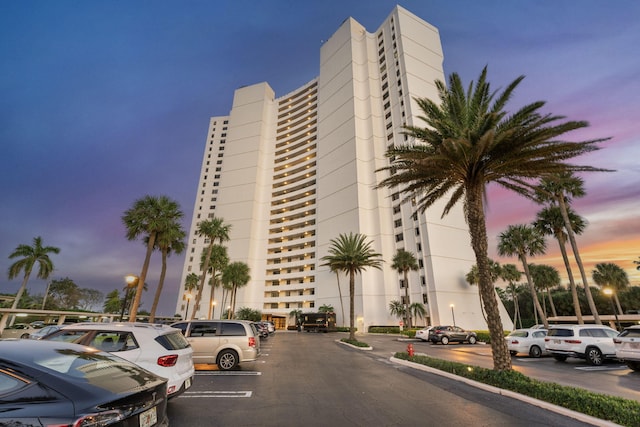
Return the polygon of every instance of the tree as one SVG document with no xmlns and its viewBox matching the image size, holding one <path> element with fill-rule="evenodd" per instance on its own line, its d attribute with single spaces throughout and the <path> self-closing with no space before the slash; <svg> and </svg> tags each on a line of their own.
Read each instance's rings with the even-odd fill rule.
<svg viewBox="0 0 640 427">
<path fill-rule="evenodd" d="M 524 271 L 534 303 L 534 307 L 546 329 L 548 327 L 548 321 L 537 297 L 537 294 L 531 273 L 527 261 L 527 256 L 533 256 L 543 254 L 546 248 L 544 237 L 532 226 L 522 224 L 518 225 L 510 225 L 507 230 L 499 234 L 498 254 L 502 256 L 517 256 L 523 265 Z"/>
<path fill-rule="evenodd" d="M 236 318 L 242 320 L 247 320 L 255 322 L 259 322 L 262 318 L 262 315 L 260 311 L 246 307 L 241 307 L 236 314 Z"/>
<path fill-rule="evenodd" d="M 119 292 L 116 288 L 114 290 L 108 293 L 104 302 L 102 310 L 106 313 L 117 313 L 120 311 L 122 302 Z"/>
<path fill-rule="evenodd" d="M 496 296 L 490 278 L 485 210 L 486 187 L 491 182 L 529 198 L 534 196 L 533 186 L 536 180 L 549 174 L 564 171 L 591 171 L 600 169 L 566 163 L 570 159 L 598 149 L 597 144 L 605 139 L 577 142 L 566 142 L 559 139 L 564 133 L 589 126 L 585 121 L 567 121 L 557 123 L 564 118 L 539 112 L 546 104 L 541 101 L 526 105 L 511 114 L 505 108 L 515 89 L 525 76 L 519 76 L 500 93 L 491 91 L 485 66 L 476 84 L 471 82 L 466 90 L 458 74 L 454 73 L 449 76 L 449 88 L 440 80 L 435 82 L 440 100 L 415 99 L 426 127 L 406 126 L 406 135 L 411 138 L 407 144 L 390 148 L 387 153 L 391 163 L 378 171 L 390 173 L 377 187 L 399 188 L 405 203 L 415 202 L 418 210 L 423 212 L 443 198 L 448 198 L 442 216 L 448 214 L 461 200 L 479 272 L 479 286 L 486 312 L 495 370 L 511 370 L 511 358 L 506 344 Z"/>
<path fill-rule="evenodd" d="M 541 202 L 550 201 L 556 203 L 560 209 L 564 222 L 565 229 L 574 254 L 575 259 L 579 269 L 588 303 L 596 324 L 602 324 L 589 286 L 586 273 L 582 262 L 569 215 L 569 207 L 572 197 L 579 197 L 584 196 L 584 181 L 580 178 L 576 176 L 570 171 L 566 171 L 547 176 L 543 179 L 536 190 L 536 197 Z"/>
<path fill-rule="evenodd" d="M 184 241 L 186 234 L 181 225 L 177 220 L 173 224 L 169 224 L 167 228 L 157 234 L 155 246 L 160 250 L 162 259 L 161 273 L 149 317 L 149 322 L 154 323 L 156 311 L 162 293 L 167 267 L 167 258 L 172 253 L 180 254 L 184 251 L 185 245 Z"/>
<path fill-rule="evenodd" d="M 413 253 L 410 252 L 403 249 L 398 249 L 392 261 L 392 265 L 391 267 L 399 273 L 403 275 L 403 284 L 405 291 L 405 299 L 404 303 L 406 307 L 405 314 L 407 317 L 407 325 L 410 329 L 412 326 L 412 319 L 410 310 L 407 309 L 411 305 L 410 298 L 408 272 L 412 270 L 416 272 L 419 268 L 417 261 Z"/>
<path fill-rule="evenodd" d="M 507 289 L 511 294 L 513 299 L 514 305 L 514 316 L 513 323 L 516 328 L 519 320 L 520 326 L 522 329 L 522 322 L 518 298 L 518 287 L 516 283 L 520 280 L 522 274 L 517 268 L 514 264 L 506 264 L 501 266 L 500 277 L 508 283 Z"/>
<path fill-rule="evenodd" d="M 22 244 L 18 245 L 14 251 L 9 255 L 9 259 L 20 258 L 9 267 L 8 275 L 8 279 L 11 280 L 18 276 L 20 272 L 24 272 L 23 280 L 14 300 L 11 308 L 16 309 L 25 290 L 34 266 L 38 263 L 38 272 L 36 278 L 47 280 L 54 270 L 54 266 L 49 256 L 51 254 L 58 254 L 61 250 L 55 246 L 42 246 L 42 238 L 39 236 L 33 239 L 33 246 Z M 12 317 L 11 323 L 14 321 Z"/>
<path fill-rule="evenodd" d="M 81 288 L 79 291 L 79 300 L 78 304 L 81 309 L 89 311 L 94 309 L 95 306 L 99 306 L 99 304 L 103 301 L 104 297 L 103 293 L 95 289 Z"/>
<path fill-rule="evenodd" d="M 333 313 L 334 311 L 334 307 L 331 305 L 324 304 L 318 308 L 318 312 L 323 313 Z"/>
<path fill-rule="evenodd" d="M 479 285 L 479 272 L 477 264 L 474 264 L 469 271 L 465 277 L 465 279 L 470 285 L 475 286 Z M 501 269 L 500 264 L 491 259 L 489 259 L 490 276 L 492 285 L 500 278 Z M 484 304 L 482 298 L 482 294 L 483 293 L 479 292 L 480 304 L 483 317 L 487 322 L 487 317 L 484 311 Z"/>
<path fill-rule="evenodd" d="M 295 320 L 296 326 L 299 327 L 301 323 L 302 310 L 298 309 L 294 309 L 289 312 L 289 316 L 294 318 Z"/>
<path fill-rule="evenodd" d="M 78 307 L 81 296 L 80 288 L 68 277 L 61 279 L 52 280 L 49 287 L 49 299 L 55 308 L 68 310 L 75 309 Z"/>
<path fill-rule="evenodd" d="M 355 275 L 370 267 L 381 269 L 382 260 L 380 258 L 381 254 L 374 251 L 371 247 L 371 242 L 367 242 L 364 235 L 350 232 L 348 235 L 344 234 L 340 234 L 337 238 L 330 240 L 329 255 L 322 257 L 323 266 L 327 266 L 333 271 L 342 271 L 349 275 L 350 313 L 350 332 L 349 339 L 355 341 Z"/>
<path fill-rule="evenodd" d="M 541 264 L 542 265 L 530 264 L 529 268 L 535 288 L 539 289 L 547 294 L 551 310 L 552 316 L 557 318 L 557 314 L 551 293 L 550 289 L 560 286 L 561 282 L 560 276 L 557 270 L 553 266 Z"/>
<path fill-rule="evenodd" d="M 558 242 L 565 267 L 568 275 L 573 302 L 574 311 L 577 318 L 578 324 L 584 324 L 576 286 L 566 249 L 567 235 L 565 231 L 565 222 L 561 210 L 558 206 L 553 205 L 544 208 L 538 213 L 536 219 L 533 224 L 535 228 L 544 235 L 550 235 L 555 237 Z M 586 223 L 583 219 L 568 208 L 567 215 L 573 231 L 577 234 L 581 234 L 586 227 Z"/>
<path fill-rule="evenodd" d="M 165 196 L 156 197 L 148 195 L 135 201 L 133 207 L 124 212 L 122 220 L 126 228 L 126 236 L 128 240 L 135 240 L 142 235 L 146 244 L 146 252 L 140 275 L 138 277 L 138 284 L 134 299 L 131 307 L 129 317 L 132 321 L 136 318 L 138 309 L 140 305 L 140 300 L 148 271 L 151 255 L 155 246 L 158 234 L 164 232 L 169 229 L 184 216 L 183 212 L 181 211 L 178 203 Z"/>
<path fill-rule="evenodd" d="M 634 260 L 633 263 L 637 265 L 636 269 L 639 270 L 640 270 L 640 257 L 639 255 L 639 260 Z"/>
<path fill-rule="evenodd" d="M 421 303 L 412 303 L 409 307 L 409 313 L 410 311 L 412 317 L 416 319 L 418 318 L 425 319 L 426 314 L 426 310 L 425 306 Z M 426 327 L 426 322 L 425 325 Z"/>
<path fill-rule="evenodd" d="M 249 266 L 243 262 L 232 262 L 225 267 L 222 274 L 222 282 L 227 285 L 230 285 L 231 289 L 231 307 L 228 313 L 228 318 L 230 319 L 235 309 L 237 289 L 246 285 L 251 280 Z"/>
<path fill-rule="evenodd" d="M 193 289 L 197 288 L 200 279 L 198 275 L 194 273 L 190 273 L 186 276 L 184 286 L 185 295 L 187 293 L 190 295 Z M 185 320 L 186 318 L 188 313 L 185 313 Z M 184 300 L 185 296 L 183 293 L 183 298 Z M 187 308 L 188 310 L 188 306 L 187 304 Z"/>
<path fill-rule="evenodd" d="M 400 301 L 396 300 L 394 300 L 389 303 L 389 308 L 390 314 L 396 317 L 401 318 L 405 317 L 406 316 L 407 306 Z"/>
<path fill-rule="evenodd" d="M 229 240 L 229 233 L 231 229 L 231 225 L 225 224 L 223 219 L 218 217 L 214 217 L 210 219 L 202 221 L 198 224 L 196 234 L 201 237 L 205 237 L 205 241 L 209 241 L 206 252 L 204 264 L 202 269 L 202 273 L 191 318 L 193 319 L 196 313 L 199 309 L 202 294 L 211 257 L 214 246 L 217 240 L 221 244 L 224 242 Z M 215 275 L 215 270 L 213 274 Z"/>
<path fill-rule="evenodd" d="M 629 279 L 626 271 L 614 263 L 597 263 L 592 273 L 592 277 L 595 283 L 602 288 L 607 287 L 614 288 L 613 297 L 619 314 L 623 314 L 618 294 L 629 286 Z"/>
<path fill-rule="evenodd" d="M 345 317 L 344 308 L 343 298 L 341 288 L 340 279 L 339 274 L 340 276 L 340 271 L 332 268 L 330 270 L 336 274 L 337 285 L 339 294 L 341 308 L 342 320 L 342 324 L 344 327 L 344 321 Z"/>
<path fill-rule="evenodd" d="M 225 267 L 229 263 L 229 259 L 226 247 L 215 243 L 210 250 L 204 251 L 201 256 L 201 260 L 200 267 L 203 272 L 203 275 L 210 274 L 212 278 L 208 281 L 211 288 L 209 303 L 208 318 L 213 319 L 213 305 L 215 294 L 215 290 L 220 284 L 220 273 Z M 210 255 L 209 262 L 205 263 L 205 257 L 209 253 Z M 204 265 L 209 265 L 206 271 Z"/>
</svg>

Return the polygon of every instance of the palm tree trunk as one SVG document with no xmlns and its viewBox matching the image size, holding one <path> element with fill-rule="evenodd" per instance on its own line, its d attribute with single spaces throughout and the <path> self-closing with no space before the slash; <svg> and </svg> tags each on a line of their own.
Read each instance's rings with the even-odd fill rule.
<svg viewBox="0 0 640 427">
<path fill-rule="evenodd" d="M 407 269 L 404 272 L 405 297 L 406 302 L 405 305 L 406 307 L 407 325 L 409 329 L 412 327 L 412 319 L 410 311 L 409 286 Z"/>
<path fill-rule="evenodd" d="M 622 309 L 621 306 L 619 299 L 616 292 L 612 295 L 614 296 L 614 300 L 616 304 L 618 312 L 620 315 L 624 314 Z"/>
<path fill-rule="evenodd" d="M 155 294 L 153 304 L 150 313 L 149 319 L 149 323 L 153 323 L 155 319 L 155 315 L 159 301 L 162 291 L 166 273 L 167 261 L 167 250 L 163 248 L 162 253 L 162 264 L 160 278 L 159 277 L 158 287 Z"/>
<path fill-rule="evenodd" d="M 574 278 L 566 249 L 566 239 L 561 235 L 556 237 L 559 243 L 560 249 L 568 276 L 572 295 L 574 309 L 577 319 L 578 324 L 584 324 L 584 322 L 581 311 L 580 303 Z"/>
<path fill-rule="evenodd" d="M 344 326 L 345 317 L 344 308 L 343 297 L 341 291 L 341 287 L 339 277 L 339 272 L 337 269 L 336 272 L 337 282 L 340 300 L 341 309 L 342 319 L 342 326 Z"/>
<path fill-rule="evenodd" d="M 536 313 L 538 313 L 542 322 L 547 330 L 549 326 L 546 316 L 538 299 L 537 293 L 528 266 L 525 254 L 521 253 L 519 257 L 523 265 L 524 270 L 531 293 Z"/>
<path fill-rule="evenodd" d="M 479 287 L 487 315 L 487 323 L 490 334 L 494 369 L 500 371 L 511 370 L 511 357 L 504 336 L 504 332 L 493 285 L 490 276 L 490 269 L 488 257 L 488 244 L 483 202 L 484 193 L 482 184 L 468 186 L 465 190 L 466 202 L 465 206 L 472 247 L 475 253 L 479 276 Z"/>
<path fill-rule="evenodd" d="M 355 325 L 354 321 L 355 313 L 355 271 L 349 271 L 349 286 L 350 300 L 349 304 L 350 310 L 350 332 L 349 339 L 355 342 Z"/>
<path fill-rule="evenodd" d="M 155 244 L 156 237 L 156 233 L 152 232 L 149 236 L 145 258 L 142 269 L 140 275 L 138 279 L 138 283 L 135 295 L 132 304 L 129 315 L 129 320 L 135 322 L 146 278 L 150 262 L 151 255 Z"/>
<path fill-rule="evenodd" d="M 575 237 L 568 215 L 566 205 L 564 199 L 564 195 L 561 195 L 558 199 L 559 204 L 564 221 L 568 237 L 577 263 L 580 271 L 584 289 L 592 315 L 596 324 L 601 325 L 602 323 L 597 311 L 595 303 L 593 299 L 584 268 L 579 252 Z"/>
<path fill-rule="evenodd" d="M 191 319 L 195 318 L 197 311 L 199 311 L 200 303 L 205 282 L 206 279 L 209 262 L 210 257 L 212 252 L 214 243 L 213 244 L 213 238 L 208 247 L 202 270 L 202 274 L 200 283 L 194 304 L 194 307 L 192 311 Z"/>
<path fill-rule="evenodd" d="M 557 317 L 557 313 L 550 290 L 548 288 L 547 290 L 547 294 L 550 306 L 551 312 L 553 317 Z"/>
<path fill-rule="evenodd" d="M 514 325 L 517 329 L 518 320 L 521 328 L 522 328 L 521 316 L 518 298 L 517 299 L 517 295 L 514 295 L 514 306 L 515 316 Z"/>
<path fill-rule="evenodd" d="M 212 279 L 210 297 L 209 302 L 209 306 L 208 319 L 211 320 L 213 319 L 213 315 L 214 305 L 213 306 L 215 292 L 216 282 L 216 273 L 215 269 L 216 268 L 212 269 Z"/>
</svg>

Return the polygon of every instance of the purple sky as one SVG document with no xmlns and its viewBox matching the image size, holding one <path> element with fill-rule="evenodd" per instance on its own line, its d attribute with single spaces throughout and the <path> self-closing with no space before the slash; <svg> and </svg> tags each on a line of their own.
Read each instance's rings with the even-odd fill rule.
<svg viewBox="0 0 640 427">
<path fill-rule="evenodd" d="M 149 0 L 105 1 L 0 1 L 0 189 L 0 292 L 16 292 L 21 280 L 7 281 L 8 255 L 21 243 L 31 244 L 34 236 L 42 236 L 44 244 L 61 247 L 61 253 L 52 257 L 56 269 L 52 278 L 70 277 L 81 287 L 107 292 L 124 287 L 124 274 L 139 273 L 144 255 L 142 242 L 127 242 L 120 216 L 138 198 L 148 195 L 166 195 L 178 201 L 185 213 L 184 227 L 188 231 L 210 115 L 228 115 L 236 87 L 267 81 L 280 97 L 317 76 L 321 41 L 329 38 L 345 18 L 352 16 L 373 33 L 396 5 L 393 1 L 239 1 Z M 615 262 L 628 271 L 633 285 L 640 284 L 633 262 L 640 256 L 640 37 L 640 1 L 545 0 L 533 2 L 418 0 L 399 3 L 439 29 L 445 56 L 445 73 L 458 72 L 468 83 L 487 64 L 493 88 L 503 87 L 521 74 L 527 75 L 513 98 L 512 106 L 546 99 L 548 112 L 591 122 L 591 127 L 570 137 L 583 139 L 612 137 L 603 150 L 581 160 L 585 163 L 617 171 L 585 176 L 588 196 L 575 202 L 575 209 L 590 222 L 579 242 L 586 263 Z M 491 251 L 495 254 L 496 236 L 510 224 L 531 222 L 538 208 L 512 194 L 492 190 L 487 211 Z M 174 314 L 184 256 L 172 256 L 159 315 Z M 143 296 L 142 309 L 150 309 L 161 260 L 155 255 L 147 282 L 152 289 Z M 43 294 L 47 283 L 32 277 L 28 287 L 32 294 Z M 531 262 L 556 262 L 557 244 L 549 242 L 549 254 Z"/>
</svg>

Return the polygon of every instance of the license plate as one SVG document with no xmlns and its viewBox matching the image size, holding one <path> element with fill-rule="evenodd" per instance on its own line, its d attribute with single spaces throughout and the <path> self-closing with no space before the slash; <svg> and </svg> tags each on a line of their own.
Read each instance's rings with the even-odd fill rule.
<svg viewBox="0 0 640 427">
<path fill-rule="evenodd" d="M 157 422 L 157 416 L 156 407 L 152 407 L 139 415 L 139 423 L 140 427 L 150 427 L 154 426 Z"/>
<path fill-rule="evenodd" d="M 640 348 L 640 343 L 632 342 L 630 344 L 629 342 L 629 347 L 633 349 L 636 349 Z"/>
<path fill-rule="evenodd" d="M 555 344 L 560 344 L 561 342 L 562 341 L 557 339 L 555 340 L 554 341 Z"/>
<path fill-rule="evenodd" d="M 191 384 L 191 378 L 188 378 L 186 379 L 184 384 L 185 388 L 186 389 L 190 388 Z"/>
</svg>

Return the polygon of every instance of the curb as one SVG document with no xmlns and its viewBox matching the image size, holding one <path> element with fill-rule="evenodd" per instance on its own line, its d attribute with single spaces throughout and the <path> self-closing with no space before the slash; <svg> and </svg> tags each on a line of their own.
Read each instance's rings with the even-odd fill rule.
<svg viewBox="0 0 640 427">
<path fill-rule="evenodd" d="M 438 375 L 461 382 L 486 391 L 516 399 L 547 410 L 587 423 L 598 426 L 607 427 L 621 427 L 620 425 L 559 406 L 511 391 L 502 389 L 475 381 L 420 364 L 393 357 L 389 360 L 394 363 L 420 370 Z"/>
</svg>

